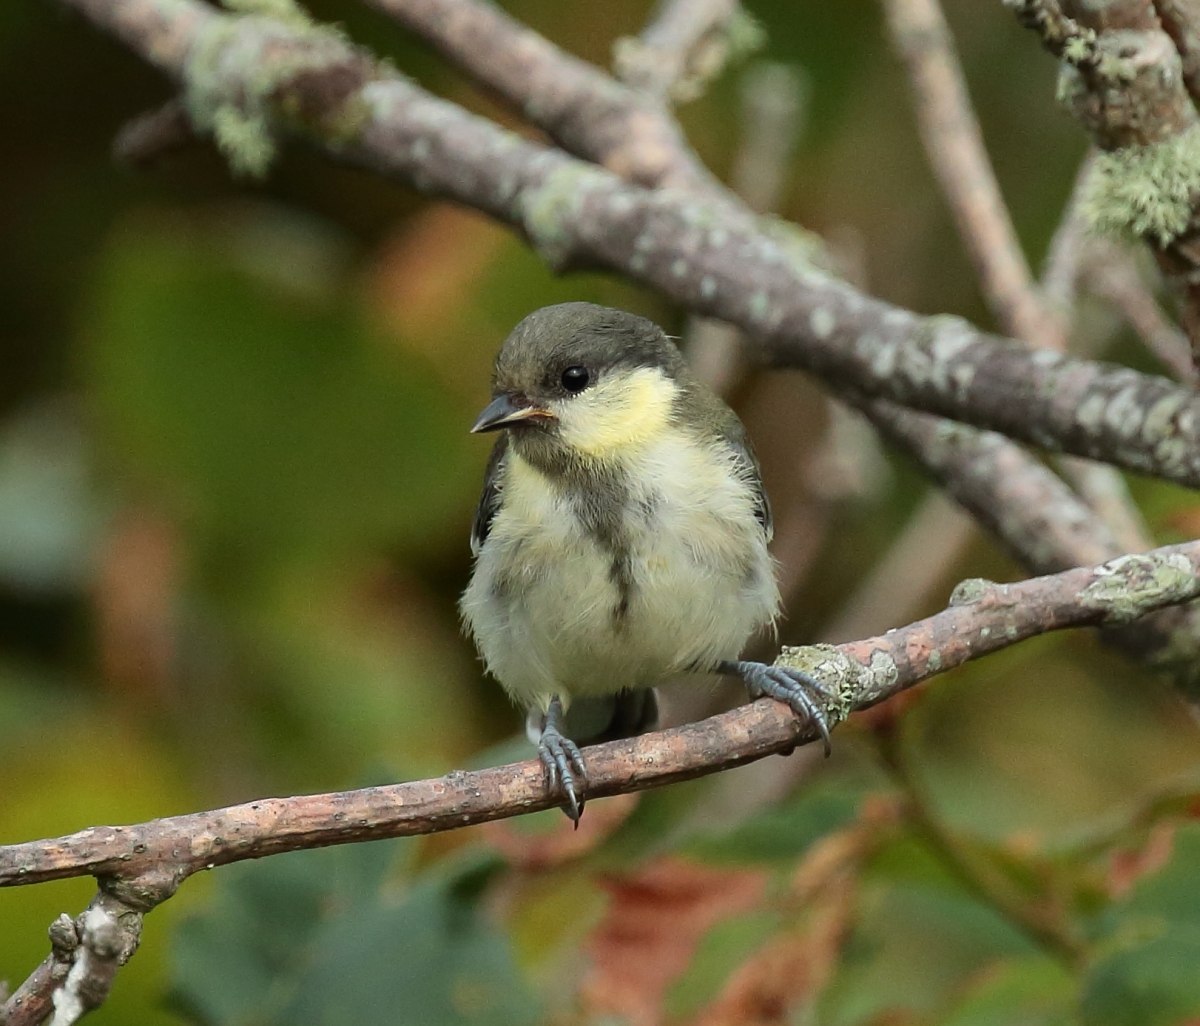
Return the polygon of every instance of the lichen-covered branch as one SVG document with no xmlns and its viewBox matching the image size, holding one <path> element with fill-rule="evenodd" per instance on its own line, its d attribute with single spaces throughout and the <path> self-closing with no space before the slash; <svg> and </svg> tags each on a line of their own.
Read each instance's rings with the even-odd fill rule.
<svg viewBox="0 0 1200 1026">
<path fill-rule="evenodd" d="M 1063 0 L 1061 10 L 1050 0 L 1006 0 L 1064 62 L 1058 96 L 1083 124 L 1103 152 L 1097 159 L 1085 209 L 1094 227 L 1106 233 L 1145 241 L 1166 277 L 1181 295 L 1184 327 L 1191 341 L 1194 362 L 1200 357 L 1200 116 L 1193 101 L 1196 63 L 1196 12 L 1191 2 L 1156 4 L 1147 0 Z"/>
<path fill-rule="evenodd" d="M 552 264 L 593 262 L 653 286 L 690 309 L 729 321 L 759 340 L 767 360 L 813 370 L 832 382 L 1006 433 L 1013 437 L 1192 485 L 1200 485 L 1200 400 L 1175 384 L 1120 368 L 1027 352 L 954 318 L 923 318 L 865 295 L 804 262 L 787 231 L 774 234 L 726 219 L 721 208 L 672 189 L 645 190 L 557 152 L 523 140 L 418 89 L 321 29 L 303 28 L 260 17 L 217 15 L 193 0 L 144 0 L 115 8 L 101 0 L 67 0 L 104 26 L 119 19 L 122 34 L 162 64 L 164 52 L 181 58 L 170 70 L 205 99 L 200 118 L 219 127 L 222 112 L 243 112 L 226 118 L 225 145 L 235 145 L 250 123 L 309 134 L 333 154 L 440 195 L 462 201 L 521 228 Z M 130 9 L 152 8 L 142 36 L 133 31 Z M 166 34 L 175 46 L 159 47 L 158 35 Z"/>
</svg>

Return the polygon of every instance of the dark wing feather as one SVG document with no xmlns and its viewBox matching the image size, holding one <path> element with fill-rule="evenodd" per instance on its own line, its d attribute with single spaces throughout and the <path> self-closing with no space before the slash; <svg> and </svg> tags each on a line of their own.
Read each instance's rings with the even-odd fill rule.
<svg viewBox="0 0 1200 1026">
<path fill-rule="evenodd" d="M 755 514 L 761 525 L 769 542 L 773 536 L 773 518 L 769 500 L 763 484 L 760 466 L 752 448 L 743 434 L 740 438 L 729 438 L 739 465 L 743 471 L 753 490 L 755 502 Z"/>
<path fill-rule="evenodd" d="M 755 515 L 761 524 L 768 542 L 773 536 L 773 520 L 770 504 L 764 488 L 760 466 L 741 422 L 731 409 L 710 393 L 704 393 L 704 398 L 708 401 L 712 420 L 716 422 L 720 436 L 733 451 L 736 465 L 752 488 L 755 502 Z"/>
<path fill-rule="evenodd" d="M 500 497 L 499 484 L 503 460 L 507 450 L 508 435 L 502 433 L 493 448 L 485 471 L 483 489 L 472 525 L 470 540 L 472 553 L 477 555 L 488 536 L 491 526 L 499 507 Z"/>
</svg>

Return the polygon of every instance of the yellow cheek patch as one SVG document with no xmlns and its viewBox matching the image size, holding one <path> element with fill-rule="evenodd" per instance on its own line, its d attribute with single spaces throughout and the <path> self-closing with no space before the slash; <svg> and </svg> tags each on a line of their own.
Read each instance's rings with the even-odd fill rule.
<svg viewBox="0 0 1200 1026">
<path fill-rule="evenodd" d="M 678 386 L 657 368 L 640 368 L 628 373 L 619 373 L 603 379 L 593 387 L 566 403 L 560 414 L 561 430 L 567 444 L 595 458 L 615 458 L 640 449 L 658 439 L 667 428 Z"/>
</svg>

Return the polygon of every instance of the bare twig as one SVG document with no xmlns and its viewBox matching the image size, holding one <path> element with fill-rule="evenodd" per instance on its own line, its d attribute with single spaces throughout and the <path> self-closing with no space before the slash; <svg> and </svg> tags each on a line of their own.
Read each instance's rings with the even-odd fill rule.
<svg viewBox="0 0 1200 1026">
<path fill-rule="evenodd" d="M 1080 276 L 1083 271 L 1085 257 L 1094 241 L 1088 234 L 1086 219 L 1082 213 L 1081 204 L 1094 164 L 1095 152 L 1090 150 L 1080 163 L 1067 204 L 1049 244 L 1040 279 L 1040 289 L 1043 299 L 1066 326 L 1073 322 Z"/>
<path fill-rule="evenodd" d="M 119 163 L 142 169 L 150 167 L 168 155 L 197 142 L 197 136 L 184 106 L 179 100 L 171 100 L 159 107 L 141 115 L 126 124 L 118 133 L 112 147 L 113 159 Z"/>
<path fill-rule="evenodd" d="M 385 12 L 451 58 L 460 67 L 543 128 L 569 152 L 579 154 L 636 183 L 720 192 L 719 182 L 690 153 L 675 122 L 655 97 L 617 82 L 596 67 L 567 54 L 493 5 L 462 0 L 365 0 L 369 4 Z"/>
<path fill-rule="evenodd" d="M 990 307 L 1005 331 L 1036 346 L 1058 350 L 1066 348 L 1062 323 L 1041 299 L 1024 256 L 990 164 L 953 43 L 938 0 L 885 0 L 884 6 L 895 43 L 905 62 L 913 92 L 919 129 L 934 170 L 949 203 Z"/>
<path fill-rule="evenodd" d="M 107 997 L 118 969 L 133 955 L 139 945 L 144 910 L 102 890 L 77 919 L 72 920 L 65 914 L 59 916 L 49 930 L 53 951 L 0 1010 L 0 1021 L 9 1026 L 35 1026 L 51 1015 L 49 1026 L 72 1026 L 87 1012 L 100 1006 Z"/>
<path fill-rule="evenodd" d="M 619 39 L 614 49 L 615 66 L 619 77 L 637 89 L 678 102 L 686 102 L 700 95 L 709 81 L 721 71 L 735 42 L 729 38 L 735 21 L 741 14 L 737 0 L 661 0 L 653 18 L 638 38 Z"/>
<path fill-rule="evenodd" d="M 1196 372 L 1191 359 L 1188 342 L 1182 331 L 1168 319 L 1140 275 L 1134 262 L 1128 255 L 1113 245 L 1096 241 L 1090 248 L 1086 271 L 1089 288 L 1118 311 L 1122 318 L 1173 376 L 1182 381 L 1192 383 L 1196 382 Z"/>
</svg>

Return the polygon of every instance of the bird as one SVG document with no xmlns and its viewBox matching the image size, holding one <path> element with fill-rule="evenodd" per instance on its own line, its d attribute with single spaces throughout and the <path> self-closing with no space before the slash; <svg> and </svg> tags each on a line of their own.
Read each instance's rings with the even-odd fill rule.
<svg viewBox="0 0 1200 1026">
<path fill-rule="evenodd" d="M 740 659 L 741 650 L 756 632 L 776 622 L 780 601 L 769 544 L 773 522 L 757 459 L 738 416 L 694 375 L 680 350 L 656 323 L 628 312 L 580 301 L 539 308 L 519 322 L 497 352 L 492 379 L 492 397 L 470 431 L 497 432 L 471 533 L 473 569 L 460 603 L 461 616 L 487 670 L 527 713 L 527 725 L 550 789 L 577 827 L 586 797 L 587 768 L 577 741 L 634 735 L 654 728 L 657 710 L 654 687 L 682 674 L 703 673 L 734 675 L 745 683 L 751 700 L 766 697 L 784 702 L 820 734 L 829 752 L 829 726 L 822 702 L 833 697 L 827 686 L 803 671 Z M 567 723 L 585 711 L 592 724 L 586 738 Z"/>
</svg>

